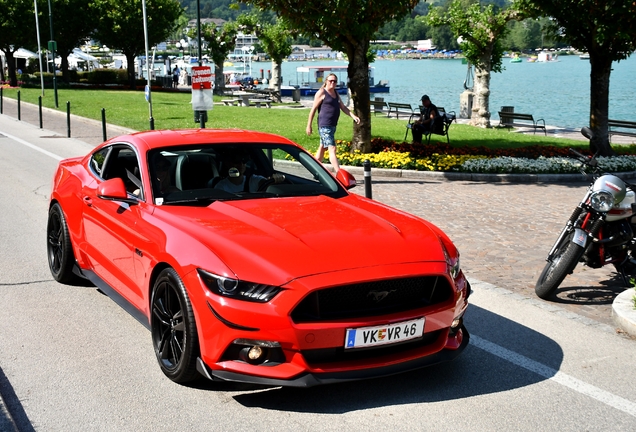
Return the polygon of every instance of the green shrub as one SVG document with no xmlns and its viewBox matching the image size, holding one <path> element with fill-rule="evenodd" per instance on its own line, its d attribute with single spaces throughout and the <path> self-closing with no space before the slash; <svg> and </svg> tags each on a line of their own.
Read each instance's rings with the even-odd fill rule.
<svg viewBox="0 0 636 432">
<path fill-rule="evenodd" d="M 126 77 L 126 71 L 118 69 L 96 69 L 88 73 L 88 83 L 93 84 L 117 84 L 122 83 L 121 76 Z M 124 78 L 124 82 L 126 81 Z"/>
</svg>

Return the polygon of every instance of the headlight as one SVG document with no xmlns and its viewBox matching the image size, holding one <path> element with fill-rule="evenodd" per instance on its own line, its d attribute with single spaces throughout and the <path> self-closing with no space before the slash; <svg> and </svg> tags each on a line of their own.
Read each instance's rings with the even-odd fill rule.
<svg viewBox="0 0 636 432">
<path fill-rule="evenodd" d="M 590 198 L 590 204 L 593 209 L 600 212 L 609 212 L 614 205 L 614 196 L 610 192 L 604 191 L 596 191 L 598 192 L 593 192 Z"/>
<path fill-rule="evenodd" d="M 208 289 L 214 293 L 223 296 L 248 301 L 264 303 L 268 302 L 273 298 L 281 291 L 280 287 L 273 286 L 248 282 L 216 275 L 201 269 L 197 269 L 197 272 Z"/>
<path fill-rule="evenodd" d="M 457 255 L 455 257 L 451 257 L 446 247 L 443 242 L 440 242 L 449 268 L 449 272 L 452 278 L 456 279 L 459 274 L 460 270 L 460 264 L 459 253 L 457 250 L 456 253 Z"/>
</svg>

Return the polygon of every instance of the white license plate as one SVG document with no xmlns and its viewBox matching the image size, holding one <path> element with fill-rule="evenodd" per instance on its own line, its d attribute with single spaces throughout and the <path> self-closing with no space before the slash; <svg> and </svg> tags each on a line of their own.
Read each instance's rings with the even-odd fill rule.
<svg viewBox="0 0 636 432">
<path fill-rule="evenodd" d="M 345 349 L 376 346 L 396 343 L 417 338 L 422 336 L 424 328 L 425 318 L 413 320 L 388 325 L 348 329 L 346 330 Z"/>
</svg>

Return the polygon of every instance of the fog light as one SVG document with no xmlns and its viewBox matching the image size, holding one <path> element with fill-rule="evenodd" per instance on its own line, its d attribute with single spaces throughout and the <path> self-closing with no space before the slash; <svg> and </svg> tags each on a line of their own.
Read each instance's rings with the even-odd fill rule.
<svg viewBox="0 0 636 432">
<path fill-rule="evenodd" d="M 248 356 L 249 360 L 256 361 L 257 361 L 263 356 L 264 352 L 262 348 L 258 346 L 253 346 L 255 347 L 250 348 L 248 352 Z"/>
<path fill-rule="evenodd" d="M 239 358 L 247 363 L 254 365 L 262 364 L 266 360 L 267 356 L 267 348 L 259 346 L 254 346 L 250 347 L 245 347 L 241 350 L 239 354 Z"/>
</svg>

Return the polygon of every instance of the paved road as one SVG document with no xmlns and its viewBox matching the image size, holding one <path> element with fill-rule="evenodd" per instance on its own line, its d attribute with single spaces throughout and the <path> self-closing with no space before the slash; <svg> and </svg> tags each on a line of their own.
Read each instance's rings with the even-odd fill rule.
<svg viewBox="0 0 636 432">
<path fill-rule="evenodd" d="M 453 238 L 462 252 L 462 263 L 475 291 L 466 321 L 473 337 L 464 355 L 454 363 L 396 377 L 307 390 L 257 388 L 230 384 L 219 386 L 204 383 L 196 387 L 175 386 L 163 377 L 156 366 L 148 331 L 94 288 L 61 286 L 53 281 L 47 269 L 43 234 L 51 176 L 59 158 L 86 153 L 93 145 L 77 139 L 51 138 L 65 134 L 65 123 L 61 133 L 21 124 L 6 115 L 0 117 L 0 172 L 4 173 L 0 188 L 0 302 L 3 312 L 0 327 L 0 391 L 20 430 L 154 430 L 177 427 L 189 430 L 371 430 L 539 430 L 636 430 L 636 379 L 633 372 L 634 341 L 616 334 L 608 318 L 611 299 L 619 290 L 608 270 L 577 270 L 559 293 L 560 303 L 541 302 L 532 295 L 532 287 L 543 264 L 543 258 L 583 190 L 583 185 L 499 184 L 377 178 L 373 187 L 374 199 L 416 213 L 438 224 Z M 0 403 L 0 429 L 11 427 Z"/>
</svg>

